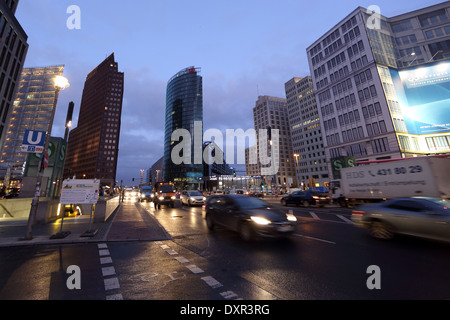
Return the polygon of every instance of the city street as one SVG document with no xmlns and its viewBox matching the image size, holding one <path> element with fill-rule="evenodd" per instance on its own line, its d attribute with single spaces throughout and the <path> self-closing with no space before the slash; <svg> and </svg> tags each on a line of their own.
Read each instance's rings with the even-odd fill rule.
<svg viewBox="0 0 450 320">
<path fill-rule="evenodd" d="M 136 204 L 128 200 L 121 206 L 128 212 L 141 215 L 146 223 L 166 229 L 153 240 L 141 241 L 113 238 L 114 223 L 107 241 L 95 243 L 0 248 L 0 299 L 34 299 L 38 300 L 72 299 L 175 300 L 284 300 L 429 299 L 438 300 L 450 298 L 449 252 L 450 245 L 411 237 L 397 237 L 389 242 L 371 238 L 362 230 L 355 227 L 350 220 L 350 210 L 338 208 L 316 208 L 282 207 L 274 201 L 270 202 L 284 210 L 291 210 L 298 218 L 298 229 L 290 239 L 268 239 L 250 242 L 243 241 L 236 233 L 219 228 L 209 232 L 202 216 L 202 208 L 179 206 L 154 210 L 152 203 Z M 73 264 L 80 268 L 81 289 L 68 290 L 67 283 L 70 274 L 67 268 Z M 369 289 L 367 283 L 373 272 L 368 272 L 368 266 L 379 266 L 379 288 Z"/>
</svg>

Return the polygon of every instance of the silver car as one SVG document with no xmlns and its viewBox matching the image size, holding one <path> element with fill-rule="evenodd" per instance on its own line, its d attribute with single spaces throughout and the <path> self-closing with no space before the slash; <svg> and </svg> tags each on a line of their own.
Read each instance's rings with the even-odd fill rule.
<svg viewBox="0 0 450 320">
<path fill-rule="evenodd" d="M 184 204 L 190 206 L 197 205 L 201 205 L 205 204 L 206 199 L 201 192 L 194 190 L 190 190 L 192 191 L 183 191 L 180 196 L 181 204 L 184 205 Z"/>
<path fill-rule="evenodd" d="M 384 239 L 390 239 L 396 234 L 404 234 L 443 241 L 450 241 L 450 201 L 438 198 L 424 197 L 415 197 L 411 198 L 399 198 L 393 199 L 380 203 L 360 206 L 352 212 L 352 221 L 359 227 L 367 229 L 370 235 L 377 238 Z"/>
</svg>

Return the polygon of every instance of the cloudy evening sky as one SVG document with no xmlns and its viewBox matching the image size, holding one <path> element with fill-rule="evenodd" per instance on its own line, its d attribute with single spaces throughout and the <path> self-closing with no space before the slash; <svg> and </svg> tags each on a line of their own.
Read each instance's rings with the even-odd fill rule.
<svg viewBox="0 0 450 320">
<path fill-rule="evenodd" d="M 139 178 L 141 169 L 147 169 L 163 155 L 165 97 L 167 81 L 180 70 L 190 66 L 200 67 L 203 82 L 204 129 L 216 128 L 221 130 L 241 128 L 245 130 L 253 127 L 252 109 L 259 94 L 285 97 L 284 83 L 295 76 L 303 77 L 310 74 L 305 49 L 357 7 L 379 6 L 383 15 L 390 17 L 442 2 L 427 0 L 315 1 L 293 0 L 129 0 L 20 0 L 16 15 L 28 36 L 29 50 L 24 67 L 38 67 L 65 64 L 65 75 L 72 85 L 60 94 L 52 135 L 63 137 L 67 107 L 70 101 L 75 102 L 74 123 L 76 127 L 84 82 L 87 74 L 113 52 L 121 72 L 125 72 L 125 85 L 117 177 L 118 181 L 123 180 L 125 184 L 131 184 L 131 178 Z M 81 10 L 81 30 L 69 30 L 65 24 L 70 16 L 66 9 L 71 5 L 77 5 Z"/>
</svg>

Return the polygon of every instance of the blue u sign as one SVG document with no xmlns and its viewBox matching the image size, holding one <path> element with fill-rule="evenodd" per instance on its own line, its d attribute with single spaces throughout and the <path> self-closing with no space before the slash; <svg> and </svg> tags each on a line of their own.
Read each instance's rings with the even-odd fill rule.
<svg viewBox="0 0 450 320">
<path fill-rule="evenodd" d="M 45 137 L 46 133 L 47 132 L 26 130 L 26 131 L 24 136 L 23 145 L 38 146 L 44 146 L 45 142 Z"/>
</svg>

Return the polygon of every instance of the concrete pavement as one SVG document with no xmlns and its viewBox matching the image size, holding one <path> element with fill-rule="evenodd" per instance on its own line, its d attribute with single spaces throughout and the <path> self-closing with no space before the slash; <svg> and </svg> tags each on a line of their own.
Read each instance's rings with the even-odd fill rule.
<svg viewBox="0 0 450 320">
<path fill-rule="evenodd" d="M 14 221 L 5 219 L 0 219 L 0 247 L 65 244 L 113 241 L 140 241 L 163 240 L 171 239 L 170 237 L 152 215 L 147 213 L 139 204 L 129 201 L 124 201 L 119 206 L 114 213 L 110 216 L 108 220 L 102 223 L 95 223 L 91 222 L 90 215 L 82 215 L 74 217 L 65 217 L 63 222 L 62 233 L 69 234 L 62 238 L 56 238 L 53 236 L 61 233 L 61 218 L 55 221 L 44 225 L 34 225 L 32 231 L 32 240 L 24 240 L 27 229 L 27 220 Z"/>
</svg>

